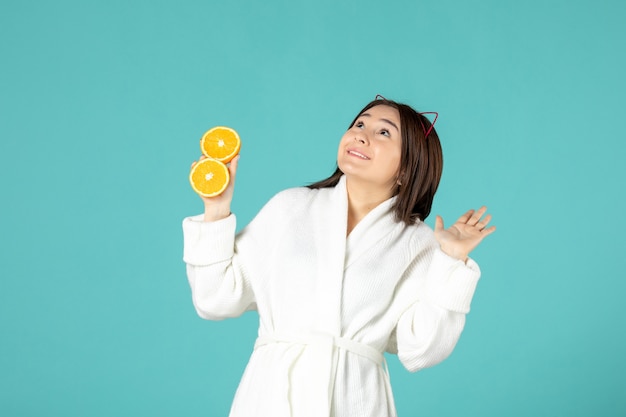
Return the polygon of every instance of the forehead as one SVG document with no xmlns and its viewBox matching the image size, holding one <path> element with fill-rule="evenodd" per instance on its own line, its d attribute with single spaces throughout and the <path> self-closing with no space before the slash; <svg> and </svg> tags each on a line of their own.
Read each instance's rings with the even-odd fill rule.
<svg viewBox="0 0 626 417">
<path fill-rule="evenodd" d="M 393 121 L 399 124 L 400 120 L 400 116 L 398 111 L 396 108 L 385 105 L 377 105 L 373 107 L 364 111 L 360 116 L 372 117 L 376 119 L 385 119 Z"/>
</svg>

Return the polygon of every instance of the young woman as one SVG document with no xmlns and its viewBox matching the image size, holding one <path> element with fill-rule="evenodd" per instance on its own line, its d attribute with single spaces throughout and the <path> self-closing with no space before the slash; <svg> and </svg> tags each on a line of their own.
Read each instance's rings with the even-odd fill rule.
<svg viewBox="0 0 626 417">
<path fill-rule="evenodd" d="M 221 196 L 204 200 L 205 214 L 184 219 L 184 257 L 194 305 L 201 318 L 216 320 L 237 316 L 250 309 L 258 310 L 260 322 L 257 342 L 233 402 L 230 416 L 347 416 L 372 417 L 395 416 L 395 408 L 383 352 L 395 353 L 410 372 L 437 364 L 450 354 L 462 331 L 480 273 L 477 264 L 467 256 L 495 227 L 486 227 L 490 220 L 485 208 L 468 211 L 446 230 L 437 216 L 434 233 L 423 221 L 429 214 L 442 171 L 442 154 L 438 136 L 427 118 L 406 105 L 377 97 L 358 114 L 339 143 L 336 172 L 330 177 L 311 186 L 286 190 L 273 197 L 248 226 L 235 236 L 236 220 L 230 209 L 238 157 L 229 166 L 233 181 Z"/>
</svg>

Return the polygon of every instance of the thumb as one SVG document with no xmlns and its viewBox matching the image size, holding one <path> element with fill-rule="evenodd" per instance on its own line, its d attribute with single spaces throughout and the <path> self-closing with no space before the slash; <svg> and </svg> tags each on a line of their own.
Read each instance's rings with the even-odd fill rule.
<svg viewBox="0 0 626 417">
<path fill-rule="evenodd" d="M 435 232 L 438 232 L 443 230 L 444 226 L 443 220 L 441 216 L 437 215 L 435 221 Z"/>
<path fill-rule="evenodd" d="M 238 154 L 229 164 L 228 169 L 229 167 L 229 171 L 231 178 L 231 180 L 234 181 L 235 179 L 238 166 L 238 164 L 240 156 Z"/>
</svg>

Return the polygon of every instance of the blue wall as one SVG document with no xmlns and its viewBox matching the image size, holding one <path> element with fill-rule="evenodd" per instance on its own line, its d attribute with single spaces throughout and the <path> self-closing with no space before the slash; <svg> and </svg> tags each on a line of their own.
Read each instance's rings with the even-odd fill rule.
<svg viewBox="0 0 626 417">
<path fill-rule="evenodd" d="M 445 171 L 433 212 L 450 222 L 468 208 L 488 204 L 498 230 L 474 254 L 484 271 L 463 336 L 452 356 L 441 365 L 415 374 L 407 373 L 393 356 L 389 361 L 400 416 L 626 416 L 626 336 L 622 303 L 626 288 L 624 268 L 624 193 L 626 138 L 622 125 L 626 87 L 626 3 L 622 1 L 342 1 L 58 1 L 3 1 L 0 7 L 0 275 L 0 414 L 4 416 L 225 416 L 253 345 L 257 317 L 252 312 L 237 320 L 207 323 L 194 315 L 182 261 L 181 218 L 201 211 L 201 203 L 187 183 L 189 165 L 199 154 L 199 135 L 216 124 L 232 126 L 242 135 L 243 149 L 233 210 L 243 226 L 275 191 L 323 178 L 333 169 L 338 139 L 361 106 L 378 94 L 441 114 L 436 126 L 444 145 Z"/>
</svg>

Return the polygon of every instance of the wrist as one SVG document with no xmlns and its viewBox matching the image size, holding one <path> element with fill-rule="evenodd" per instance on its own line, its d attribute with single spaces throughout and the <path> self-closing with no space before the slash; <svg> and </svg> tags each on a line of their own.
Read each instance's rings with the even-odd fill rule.
<svg viewBox="0 0 626 417">
<path fill-rule="evenodd" d="M 450 257 L 460 260 L 465 263 L 466 261 L 467 263 L 468 255 L 470 254 L 449 247 L 445 245 L 440 245 L 440 247 L 442 251 L 443 252 Z"/>
<path fill-rule="evenodd" d="M 231 213 L 229 207 L 223 207 L 205 206 L 204 216 L 203 221 L 206 222 L 212 222 L 224 219 L 228 217 Z"/>
</svg>

